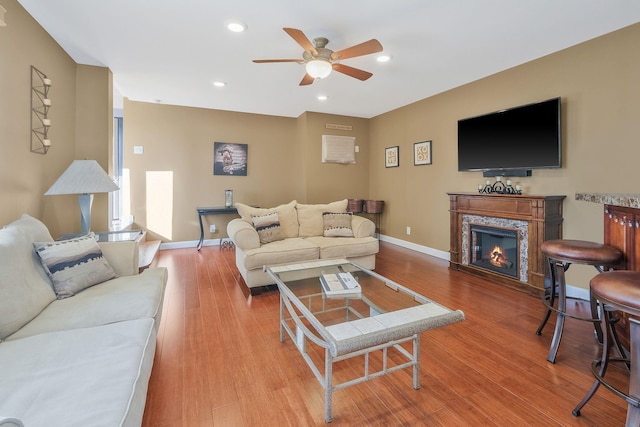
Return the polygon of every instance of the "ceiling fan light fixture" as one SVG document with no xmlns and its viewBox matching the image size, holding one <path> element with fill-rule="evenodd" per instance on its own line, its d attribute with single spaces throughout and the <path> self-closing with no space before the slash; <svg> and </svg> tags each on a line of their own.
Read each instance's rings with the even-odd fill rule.
<svg viewBox="0 0 640 427">
<path fill-rule="evenodd" d="M 315 79 L 315 78 L 320 79 L 326 78 L 332 71 L 332 67 L 331 63 L 326 60 L 320 59 L 313 59 L 308 61 L 305 66 L 307 74 Z"/>
<path fill-rule="evenodd" d="M 391 57 L 388 55 L 382 54 L 384 55 L 381 55 L 376 58 L 377 62 L 383 63 L 386 62 L 390 61 Z"/>
</svg>

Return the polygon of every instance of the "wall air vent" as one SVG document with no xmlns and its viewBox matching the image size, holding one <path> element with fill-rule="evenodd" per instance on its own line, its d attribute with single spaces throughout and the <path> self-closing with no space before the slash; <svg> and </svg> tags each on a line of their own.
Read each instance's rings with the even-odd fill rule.
<svg viewBox="0 0 640 427">
<path fill-rule="evenodd" d="M 328 123 L 325 125 L 326 129 L 339 130 L 347 131 L 351 131 L 353 127 L 351 125 L 331 124 Z"/>
<path fill-rule="evenodd" d="M 328 135 L 322 135 L 322 163 L 339 163 L 343 164 L 356 163 L 355 158 L 355 137 Z"/>
</svg>

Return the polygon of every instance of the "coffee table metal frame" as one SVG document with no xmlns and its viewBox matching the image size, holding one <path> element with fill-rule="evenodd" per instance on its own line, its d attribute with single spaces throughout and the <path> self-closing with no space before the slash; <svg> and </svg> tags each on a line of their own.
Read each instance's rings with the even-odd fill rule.
<svg viewBox="0 0 640 427">
<path fill-rule="evenodd" d="M 344 260 L 320 260 L 296 265 L 264 267 L 264 270 L 276 281 L 280 294 L 280 341 L 284 342 L 287 333 L 322 386 L 325 394 L 325 422 L 332 422 L 332 392 L 402 369 L 413 368 L 413 388 L 417 390 L 420 386 L 420 332 L 464 320 L 464 314 L 459 310 L 453 311 L 434 302 L 384 277 Z M 331 331 L 317 319 L 316 315 L 333 311 L 345 310 L 345 324 L 369 317 L 358 312 L 351 304 L 351 298 L 342 298 L 344 305 L 327 307 L 327 299 L 318 284 L 318 292 L 305 295 L 303 301 L 295 295 L 278 274 L 294 271 L 302 278 L 319 278 L 318 268 L 329 270 L 356 272 L 360 271 L 381 281 L 389 288 L 396 292 L 401 292 L 413 298 L 416 303 L 409 320 L 404 325 L 392 316 L 405 310 L 386 313 L 366 298 L 365 291 L 357 299 L 363 299 L 373 312 L 385 316 L 397 325 L 361 336 L 341 339 L 335 331 Z M 333 384 L 333 364 L 356 356 L 364 356 L 364 375 L 338 384 Z M 307 351 L 307 340 L 324 349 L 324 374 L 316 365 Z M 369 364 L 369 353 L 382 351 L 382 369 L 371 372 Z M 391 346 L 406 358 L 406 362 L 388 366 L 388 350 Z M 322 297 L 319 310 L 312 307 L 312 301 Z M 412 352 L 405 348 L 400 344 L 412 342 Z M 429 312 L 417 307 L 428 305 L 435 311 Z M 335 303 L 336 299 L 329 299 Z"/>
</svg>

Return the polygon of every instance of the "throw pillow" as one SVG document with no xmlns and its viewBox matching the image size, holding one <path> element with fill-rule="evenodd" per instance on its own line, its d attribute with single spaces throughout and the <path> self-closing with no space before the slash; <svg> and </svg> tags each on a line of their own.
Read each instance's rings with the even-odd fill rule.
<svg viewBox="0 0 640 427">
<path fill-rule="evenodd" d="M 352 228 L 352 213 L 339 213 L 325 212 L 322 217 L 323 217 L 324 230 L 323 235 L 325 237 L 355 237 Z"/>
<path fill-rule="evenodd" d="M 116 277 L 116 273 L 104 257 L 102 252 L 96 241 L 94 233 L 78 238 L 54 242 L 37 242 L 33 244 L 42 264 L 49 276 L 58 299 L 70 297 L 84 289 Z"/>
<path fill-rule="evenodd" d="M 347 208 L 347 199 L 339 201 L 337 201 L 327 204 L 297 204 L 296 207 L 298 214 L 299 232 L 298 230 L 299 237 L 323 236 L 323 225 L 322 212 L 332 212 L 345 213 Z"/>
<path fill-rule="evenodd" d="M 281 226 L 281 231 L 284 238 L 298 237 L 298 218 L 296 208 L 297 201 L 294 200 L 289 203 L 277 206 L 273 208 L 259 208 L 246 205 L 242 203 L 235 203 L 238 213 L 244 221 L 252 224 L 252 216 L 257 215 L 264 215 L 275 211 L 278 215 Z"/>
<path fill-rule="evenodd" d="M 252 223 L 258 234 L 260 239 L 260 243 L 264 244 L 284 239 L 281 230 L 277 212 L 273 212 L 263 215 L 252 215 Z"/>
</svg>

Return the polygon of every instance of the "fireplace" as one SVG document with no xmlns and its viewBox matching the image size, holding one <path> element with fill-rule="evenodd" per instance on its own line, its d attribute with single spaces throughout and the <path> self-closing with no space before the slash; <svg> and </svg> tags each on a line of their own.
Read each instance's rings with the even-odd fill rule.
<svg viewBox="0 0 640 427">
<path fill-rule="evenodd" d="M 503 195 L 499 194 L 457 193 L 448 193 L 450 200 L 450 268 L 487 279 L 493 283 L 515 288 L 541 297 L 545 291 L 546 260 L 540 250 L 540 245 L 546 240 L 562 238 L 562 211 L 564 196 Z M 489 260 L 492 254 L 497 260 L 497 266 L 492 265 Z M 502 252 L 493 250 L 495 246 L 499 246 Z"/>
<path fill-rule="evenodd" d="M 480 268 L 486 269 L 518 279 L 519 277 L 519 263 L 518 234 L 517 230 L 504 229 L 471 224 L 470 226 L 469 263 Z"/>
</svg>

